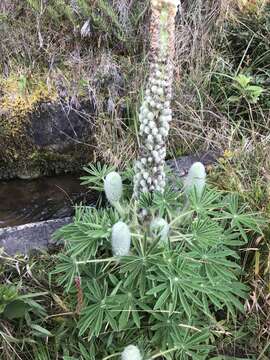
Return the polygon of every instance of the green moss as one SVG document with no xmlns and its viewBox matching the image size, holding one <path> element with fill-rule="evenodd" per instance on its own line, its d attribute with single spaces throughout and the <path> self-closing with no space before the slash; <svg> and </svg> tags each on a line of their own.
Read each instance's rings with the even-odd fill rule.
<svg viewBox="0 0 270 360">
<path fill-rule="evenodd" d="M 16 177 L 32 178 L 42 175 L 48 175 L 58 173 L 77 171 L 87 162 L 91 160 L 91 153 L 85 151 L 84 145 L 74 145 L 72 150 L 65 154 L 61 154 L 54 151 L 40 150 L 32 141 L 29 131 L 30 120 L 33 121 L 33 117 L 39 113 L 41 105 L 45 103 L 58 104 L 58 96 L 53 82 L 49 88 L 45 81 L 45 77 L 37 74 L 33 78 L 17 75 L 11 75 L 7 79 L 1 78 L 0 81 L 1 92 L 0 97 L 0 141 L 1 145 L 0 152 L 0 178 L 5 179 Z"/>
<path fill-rule="evenodd" d="M 0 78 L 0 86 L 1 90 L 0 99 L 0 106 L 1 110 L 0 117 L 0 140 L 1 144 L 0 153 L 0 162 L 2 170 L 7 166 L 21 168 L 24 162 L 27 163 L 29 158 L 28 155 L 34 148 L 28 136 L 26 128 L 30 118 L 30 114 L 37 110 L 41 103 L 56 101 L 57 97 L 56 91 L 48 86 L 42 77 L 37 75 L 34 79 L 21 75 L 12 74 L 7 78 Z M 14 171 L 7 169 L 7 177 L 12 176 Z"/>
<path fill-rule="evenodd" d="M 0 105 L 1 109 L 0 126 L 7 136 L 15 136 L 20 133 L 25 123 L 28 119 L 28 115 L 36 109 L 40 103 L 49 102 L 53 102 L 57 100 L 57 93 L 54 88 L 49 88 L 44 80 L 35 76 L 35 81 L 29 79 L 23 75 L 12 75 L 5 79 L 0 79 L 0 87 L 2 91 L 2 96 L 0 96 Z"/>
</svg>

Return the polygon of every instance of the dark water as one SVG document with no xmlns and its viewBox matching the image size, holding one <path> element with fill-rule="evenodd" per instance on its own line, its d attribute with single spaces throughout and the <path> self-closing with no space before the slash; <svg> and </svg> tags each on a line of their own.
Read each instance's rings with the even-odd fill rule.
<svg viewBox="0 0 270 360">
<path fill-rule="evenodd" d="M 62 175 L 64 176 L 50 177 L 33 180 L 15 180 L 0 182 L 0 227 L 13 226 L 33 222 L 71 216 L 74 211 L 73 205 L 81 201 L 88 204 L 93 204 L 95 200 L 95 195 L 90 193 L 87 188 L 80 185 L 79 175 Z"/>
</svg>

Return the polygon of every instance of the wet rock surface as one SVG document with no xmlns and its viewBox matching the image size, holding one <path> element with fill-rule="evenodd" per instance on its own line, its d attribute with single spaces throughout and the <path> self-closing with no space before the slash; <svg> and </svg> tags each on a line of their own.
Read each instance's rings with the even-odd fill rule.
<svg viewBox="0 0 270 360">
<path fill-rule="evenodd" d="M 46 221 L 33 223 L 12 227 L 8 227 L 0 230 L 0 247 L 4 248 L 5 253 L 10 255 L 21 254 L 28 254 L 31 250 L 38 249 L 42 250 L 47 248 L 54 243 L 52 236 L 55 231 L 59 228 L 71 222 L 72 218 L 68 217 L 66 218 Z"/>
<path fill-rule="evenodd" d="M 28 135 L 31 139 L 32 143 L 38 147 L 39 149 L 52 150 L 59 152 L 64 152 L 68 150 L 76 143 L 82 142 L 92 130 L 92 125 L 89 116 L 93 110 L 89 105 L 83 104 L 76 109 L 62 104 L 47 104 L 42 104 L 38 113 L 32 115 L 29 128 L 28 129 Z"/>
<path fill-rule="evenodd" d="M 217 162 L 217 160 L 220 155 L 218 152 L 211 151 L 207 151 L 209 152 L 194 154 L 192 155 L 182 156 L 173 160 L 171 160 L 167 161 L 167 165 L 169 165 L 172 169 L 176 175 L 177 176 L 182 177 L 186 176 L 189 169 L 194 162 L 199 162 L 203 163 L 206 167 L 213 164 Z"/>
<path fill-rule="evenodd" d="M 89 192 L 86 187 L 80 185 L 79 173 L 75 175 L 66 175 L 51 177 L 45 177 L 34 180 L 13 180 L 0 182 L 0 228 L 21 225 L 28 223 L 61 218 L 72 216 L 74 212 L 74 206 L 79 203 L 88 204 L 95 204 L 96 196 L 93 192 Z"/>
<path fill-rule="evenodd" d="M 0 180 L 7 180 L 16 178 L 25 179 L 34 179 L 43 176 L 80 171 L 83 165 L 93 160 L 94 131 L 93 126 L 94 121 L 92 119 L 94 111 L 93 107 L 87 103 L 77 104 L 76 108 L 64 103 L 42 103 L 34 112 L 30 113 L 21 126 L 20 130 L 17 135 L 4 135 L 0 133 L 0 143 L 2 147 L 0 149 Z M 2 119 L 2 121 L 8 121 L 8 114 L 6 119 Z"/>
</svg>

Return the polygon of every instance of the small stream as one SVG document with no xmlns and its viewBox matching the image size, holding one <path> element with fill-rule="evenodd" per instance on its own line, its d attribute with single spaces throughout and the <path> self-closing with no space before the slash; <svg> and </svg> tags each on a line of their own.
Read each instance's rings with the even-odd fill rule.
<svg viewBox="0 0 270 360">
<path fill-rule="evenodd" d="M 74 205 L 80 202 L 90 205 L 94 205 L 97 199 L 97 195 L 87 189 L 87 187 L 80 185 L 80 174 L 75 175 L 66 175 L 51 177 L 45 177 L 33 180 L 20 180 L 0 181 L 0 228 L 25 224 L 28 223 L 72 216 L 74 212 Z M 184 177 L 191 165 L 196 161 L 201 161 L 205 166 L 214 164 L 219 156 L 217 152 L 208 151 L 204 153 L 185 156 L 167 162 L 179 177 Z"/>
<path fill-rule="evenodd" d="M 80 185 L 79 175 L 64 175 L 62 176 L 48 177 L 32 180 L 20 180 L 0 181 L 0 228 L 25 224 L 27 223 L 52 219 L 61 218 L 73 215 L 74 211 L 74 204 L 81 202 L 91 204 L 95 203 L 95 195 L 89 192 L 86 187 Z"/>
</svg>

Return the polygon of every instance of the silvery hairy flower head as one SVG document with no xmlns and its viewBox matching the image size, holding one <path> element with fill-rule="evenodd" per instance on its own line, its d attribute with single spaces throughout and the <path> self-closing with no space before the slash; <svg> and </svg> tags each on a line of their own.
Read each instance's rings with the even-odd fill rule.
<svg viewBox="0 0 270 360">
<path fill-rule="evenodd" d="M 128 255 L 130 249 L 131 241 L 131 236 L 130 231 L 128 225 L 121 221 L 120 221 L 113 225 L 112 230 L 112 234 L 111 238 L 113 255 L 116 256 L 124 256 Z"/>
<path fill-rule="evenodd" d="M 185 180 L 184 181 L 184 191 L 187 195 L 195 188 L 196 193 L 197 193 L 200 197 L 202 193 L 206 184 L 206 173 L 204 165 L 200 162 L 195 162 L 190 168 L 187 175 Z"/>
<path fill-rule="evenodd" d="M 123 189 L 121 176 L 116 172 L 110 172 L 106 177 L 104 181 L 104 188 L 106 196 L 108 200 L 111 204 L 113 204 L 120 201 L 122 194 Z"/>
<path fill-rule="evenodd" d="M 155 238 L 159 237 L 162 242 L 166 242 L 168 239 L 169 229 L 169 225 L 165 219 L 161 218 L 154 218 L 150 224 L 150 231 L 151 235 Z"/>
<path fill-rule="evenodd" d="M 121 360 L 142 360 L 142 355 L 141 355 L 140 351 L 137 346 L 133 345 L 128 345 L 124 350 L 121 355 Z"/>
</svg>

